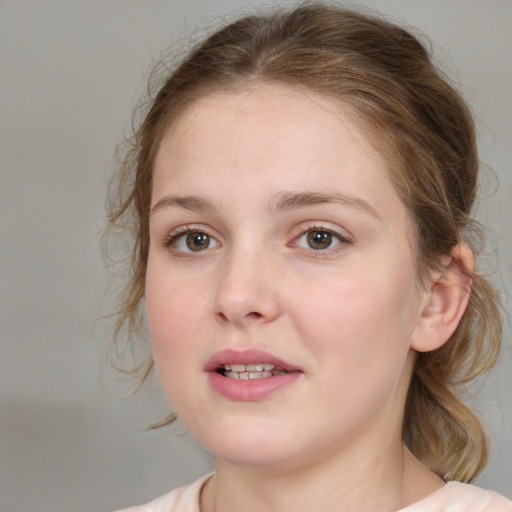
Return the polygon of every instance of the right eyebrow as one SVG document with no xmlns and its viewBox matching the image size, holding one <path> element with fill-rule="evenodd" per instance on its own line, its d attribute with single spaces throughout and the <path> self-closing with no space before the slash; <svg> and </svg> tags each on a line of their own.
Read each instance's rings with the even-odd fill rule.
<svg viewBox="0 0 512 512">
<path fill-rule="evenodd" d="M 162 209 L 167 208 L 176 207 L 187 210 L 204 213 L 209 213 L 213 212 L 215 208 L 213 206 L 210 202 L 202 198 L 195 196 L 176 196 L 171 195 L 161 198 L 150 210 L 150 217 L 156 212 Z"/>
</svg>

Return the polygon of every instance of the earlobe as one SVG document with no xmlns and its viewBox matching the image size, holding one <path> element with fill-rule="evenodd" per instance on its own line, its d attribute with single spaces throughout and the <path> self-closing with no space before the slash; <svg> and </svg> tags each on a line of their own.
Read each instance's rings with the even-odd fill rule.
<svg viewBox="0 0 512 512">
<path fill-rule="evenodd" d="M 456 329 L 467 307 L 471 293 L 472 277 L 474 270 L 474 254 L 466 244 L 457 245 L 443 263 L 442 269 L 433 271 L 431 281 L 425 295 L 425 299 L 411 343 L 411 348 L 420 352 L 434 351 L 448 341 Z"/>
</svg>

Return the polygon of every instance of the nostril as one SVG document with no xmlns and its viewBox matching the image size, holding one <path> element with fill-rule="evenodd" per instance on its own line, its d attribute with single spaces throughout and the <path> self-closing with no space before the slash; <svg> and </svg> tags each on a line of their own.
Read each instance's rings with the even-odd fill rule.
<svg viewBox="0 0 512 512">
<path fill-rule="evenodd" d="M 222 312 L 218 312 L 217 315 L 218 318 L 223 321 L 228 321 L 228 319 L 226 315 Z"/>
<path fill-rule="evenodd" d="M 239 319 L 240 321 L 255 320 L 259 320 L 265 316 L 261 313 L 256 311 L 252 311 L 240 316 Z M 216 313 L 217 319 L 224 323 L 225 322 L 231 322 L 236 320 L 235 315 L 231 316 L 221 311 Z"/>
</svg>

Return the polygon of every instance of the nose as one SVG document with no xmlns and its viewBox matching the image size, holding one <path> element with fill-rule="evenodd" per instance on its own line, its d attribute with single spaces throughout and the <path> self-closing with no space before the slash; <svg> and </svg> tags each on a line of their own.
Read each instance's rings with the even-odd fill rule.
<svg viewBox="0 0 512 512">
<path fill-rule="evenodd" d="M 278 282 L 276 278 L 278 274 L 270 258 L 265 256 L 262 251 L 238 250 L 232 250 L 225 258 L 217 274 L 217 285 L 213 308 L 216 319 L 223 324 L 231 324 L 238 327 L 246 327 L 255 323 L 265 324 L 274 321 L 280 313 Z"/>
</svg>

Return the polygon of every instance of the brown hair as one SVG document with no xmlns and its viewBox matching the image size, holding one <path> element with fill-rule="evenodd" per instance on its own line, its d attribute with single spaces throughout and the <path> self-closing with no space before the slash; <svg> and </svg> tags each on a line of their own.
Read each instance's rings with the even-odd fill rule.
<svg viewBox="0 0 512 512">
<path fill-rule="evenodd" d="M 261 16 L 248 16 L 220 29 L 195 48 L 177 68 L 165 76 L 126 152 L 112 186 L 109 207 L 109 230 L 121 228 L 133 235 L 133 250 L 130 257 L 130 273 L 117 314 L 116 337 L 125 326 L 130 337 L 139 331 L 149 240 L 148 228 L 153 166 L 161 138 L 172 122 L 197 99 L 214 91 L 244 88 L 252 83 L 277 82 L 304 88 L 335 98 L 353 107 L 372 141 L 388 160 L 397 191 L 409 209 L 415 222 L 418 269 L 422 277 L 459 243 L 473 244 L 471 240 L 478 231 L 470 214 L 475 199 L 478 165 L 474 126 L 470 113 L 460 96 L 434 66 L 425 45 L 407 31 L 379 18 L 319 3 L 314 3 Z M 493 364 L 500 346 L 501 326 L 498 295 L 482 275 L 475 271 L 469 305 L 455 333 L 443 347 L 432 352 L 418 354 L 407 400 L 403 428 L 404 441 L 413 454 L 435 472 L 448 479 L 470 481 L 484 468 L 487 458 L 487 441 L 480 422 L 471 410 L 458 397 L 464 385 Z M 147 361 L 135 369 L 140 384 L 153 368 L 150 354 Z M 159 424 L 169 423 L 174 418 L 170 417 Z"/>
</svg>

